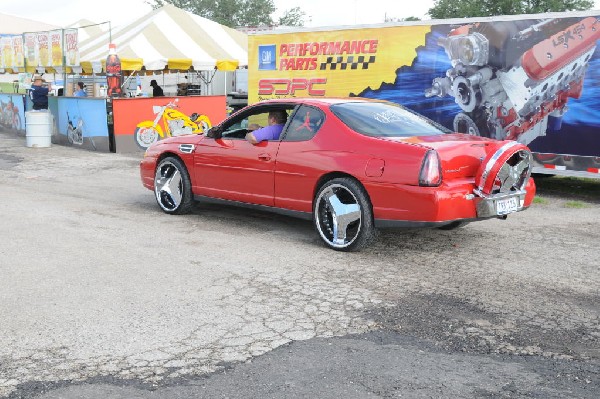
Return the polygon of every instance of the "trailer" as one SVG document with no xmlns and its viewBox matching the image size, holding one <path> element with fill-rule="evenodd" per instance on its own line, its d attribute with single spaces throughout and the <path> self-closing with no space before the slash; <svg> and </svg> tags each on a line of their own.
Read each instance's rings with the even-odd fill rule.
<svg viewBox="0 0 600 399">
<path fill-rule="evenodd" d="M 295 97 L 363 97 L 396 102 L 432 119 L 454 131 L 503 140 L 515 140 L 529 146 L 534 154 L 534 173 L 600 178 L 600 52 L 595 52 L 600 35 L 599 12 L 570 12 L 512 16 L 408 22 L 403 23 L 269 32 L 249 35 L 248 103 L 274 98 Z"/>
</svg>

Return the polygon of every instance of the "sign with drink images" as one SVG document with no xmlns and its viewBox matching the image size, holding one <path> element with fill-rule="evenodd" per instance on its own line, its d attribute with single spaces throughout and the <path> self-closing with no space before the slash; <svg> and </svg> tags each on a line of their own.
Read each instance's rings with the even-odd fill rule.
<svg viewBox="0 0 600 399">
<path fill-rule="evenodd" d="M 50 38 L 51 58 L 51 66 L 56 67 L 63 66 L 63 49 L 62 30 L 49 31 Z"/>
<path fill-rule="evenodd" d="M 13 58 L 12 37 L 10 36 L 0 36 L 0 47 L 2 54 L 2 68 L 11 68 L 13 65 Z"/>
<path fill-rule="evenodd" d="M 12 36 L 13 60 L 13 67 L 19 68 L 23 68 L 25 64 L 24 63 L 24 54 L 23 37 L 20 35 Z"/>
<path fill-rule="evenodd" d="M 39 65 L 39 61 L 38 50 L 36 40 L 36 33 L 24 33 L 24 50 L 26 65 L 29 66 L 36 67 Z"/>
<path fill-rule="evenodd" d="M 49 32 L 37 32 L 36 35 L 36 39 L 38 52 L 39 66 L 44 67 L 51 66 L 50 51 L 50 43 Z"/>
<path fill-rule="evenodd" d="M 64 31 L 64 40 L 66 60 L 66 66 L 78 66 L 79 64 L 78 36 L 78 29 L 68 29 Z"/>
</svg>

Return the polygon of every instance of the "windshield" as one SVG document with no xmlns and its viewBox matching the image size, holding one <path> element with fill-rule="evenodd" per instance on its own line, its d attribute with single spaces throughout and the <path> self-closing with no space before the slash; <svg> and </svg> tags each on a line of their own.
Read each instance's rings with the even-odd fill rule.
<svg viewBox="0 0 600 399">
<path fill-rule="evenodd" d="M 431 120 L 397 104 L 384 102 L 372 102 L 364 103 L 354 102 L 345 103 L 332 105 L 329 109 L 349 127 L 357 132 L 368 136 L 381 137 L 405 137 L 438 135 L 448 133 L 451 131 Z"/>
</svg>

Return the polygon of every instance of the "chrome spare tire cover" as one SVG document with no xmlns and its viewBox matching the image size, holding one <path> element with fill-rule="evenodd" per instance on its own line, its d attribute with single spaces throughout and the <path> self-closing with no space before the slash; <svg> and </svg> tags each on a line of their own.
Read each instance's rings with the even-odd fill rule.
<svg viewBox="0 0 600 399">
<path fill-rule="evenodd" d="M 486 195 L 502 194 L 524 190 L 531 175 L 533 157 L 530 151 L 526 146 L 515 141 L 509 141 L 504 143 L 486 157 L 483 161 L 477 174 L 475 183 L 479 192 Z"/>
</svg>

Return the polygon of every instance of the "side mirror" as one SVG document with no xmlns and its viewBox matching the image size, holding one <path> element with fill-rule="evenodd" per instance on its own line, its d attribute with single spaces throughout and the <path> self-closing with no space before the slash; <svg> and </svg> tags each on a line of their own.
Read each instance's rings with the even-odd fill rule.
<svg viewBox="0 0 600 399">
<path fill-rule="evenodd" d="M 220 139 L 222 136 L 222 129 L 218 126 L 216 126 L 209 129 L 206 135 L 207 137 L 215 139 Z"/>
</svg>

